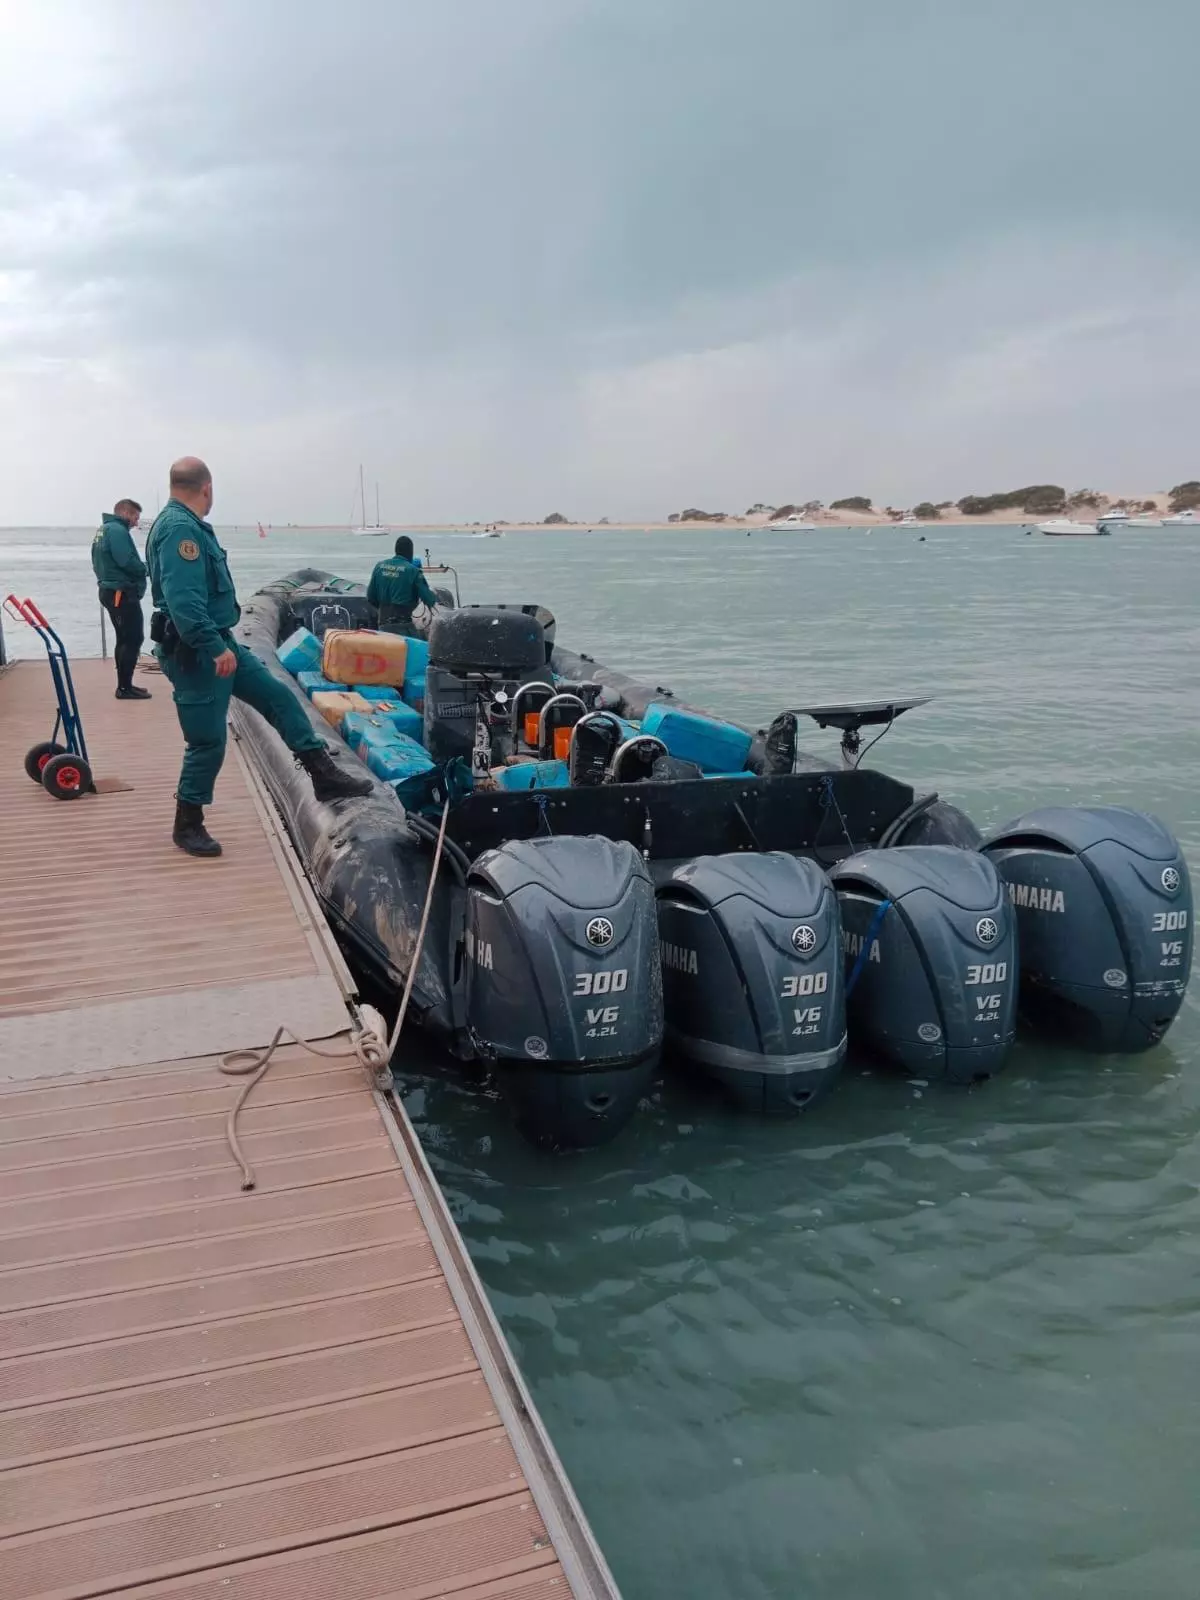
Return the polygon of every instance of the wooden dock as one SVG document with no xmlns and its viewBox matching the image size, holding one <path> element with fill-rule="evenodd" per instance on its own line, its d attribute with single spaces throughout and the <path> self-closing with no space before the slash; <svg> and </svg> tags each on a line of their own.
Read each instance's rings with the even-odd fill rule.
<svg viewBox="0 0 1200 1600">
<path fill-rule="evenodd" d="M 94 771 L 130 788 L 59 803 L 24 776 L 23 751 L 51 733 L 54 694 L 42 663 L 19 663 L 0 673 L 0 1588 L 0 1600 L 173 1595 L 203 1600 L 615 1600 L 616 1588 L 519 1376 L 402 1107 L 372 1084 L 349 1044 L 360 1017 L 352 983 L 270 806 L 232 743 L 210 820 L 226 851 L 219 861 L 191 861 L 169 842 L 180 742 L 166 683 L 148 674 L 152 703 L 115 702 L 111 664 L 88 660 L 75 669 Z M 265 1045 L 283 1022 L 337 1058 L 281 1050 L 237 1123 L 258 1187 L 243 1193 L 224 1124 L 241 1084 L 217 1071 L 222 1052 Z"/>
</svg>

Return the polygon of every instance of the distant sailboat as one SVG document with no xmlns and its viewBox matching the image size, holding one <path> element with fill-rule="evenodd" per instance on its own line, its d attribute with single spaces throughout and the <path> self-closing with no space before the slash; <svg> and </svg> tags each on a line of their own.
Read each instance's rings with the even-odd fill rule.
<svg viewBox="0 0 1200 1600">
<path fill-rule="evenodd" d="M 374 524 L 368 524 L 366 518 L 365 490 L 362 464 L 359 466 L 359 493 L 358 500 L 362 519 L 360 525 L 350 531 L 356 536 L 380 536 L 386 532 L 380 521 L 379 508 L 379 485 L 375 484 L 376 502 L 376 518 Z"/>
</svg>

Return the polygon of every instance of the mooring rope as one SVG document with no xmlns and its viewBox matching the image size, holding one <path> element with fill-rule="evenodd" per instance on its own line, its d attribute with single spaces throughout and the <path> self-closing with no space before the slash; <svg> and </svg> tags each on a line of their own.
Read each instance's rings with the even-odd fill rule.
<svg viewBox="0 0 1200 1600">
<path fill-rule="evenodd" d="M 388 1070 L 404 1024 L 425 939 L 438 872 L 444 851 L 450 799 L 446 796 L 432 861 L 429 883 L 407 978 L 395 1024 L 386 1043 L 372 1027 L 352 1031 L 348 1044 L 334 1048 L 323 1048 L 315 1045 L 301 1033 L 285 1025 L 278 1026 L 270 1043 L 264 1048 L 243 1048 L 224 1054 L 217 1069 L 226 1076 L 248 1078 L 226 1118 L 225 1135 L 230 1150 L 242 1173 L 242 1191 L 250 1191 L 256 1188 L 255 1173 L 244 1153 L 237 1133 L 237 1119 L 252 1092 L 268 1072 L 278 1047 L 286 1038 L 311 1056 L 332 1060 L 358 1059 L 373 1081 L 381 1072 Z"/>
</svg>

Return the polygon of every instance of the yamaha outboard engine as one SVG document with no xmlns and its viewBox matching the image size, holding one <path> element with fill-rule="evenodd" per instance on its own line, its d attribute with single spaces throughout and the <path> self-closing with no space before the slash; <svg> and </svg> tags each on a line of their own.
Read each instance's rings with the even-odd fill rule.
<svg viewBox="0 0 1200 1600">
<path fill-rule="evenodd" d="M 560 836 L 509 842 L 478 857 L 468 875 L 466 1022 L 478 1056 L 496 1065 L 523 1132 L 536 1142 L 557 1148 L 605 1143 L 627 1121 L 651 1083 L 659 1061 L 663 1030 L 663 1003 L 653 885 L 641 856 L 630 844 L 597 837 Z"/>
<path fill-rule="evenodd" d="M 1156 817 L 1118 807 L 1046 808 L 1031 812 L 993 833 L 982 848 L 1004 879 L 1019 925 L 1022 1008 L 1031 1022 L 1046 1026 L 1081 1047 L 1108 1052 L 1137 1052 L 1161 1040 L 1180 1009 L 1190 973 L 1194 916 L 1188 869 L 1176 839 Z"/>
<path fill-rule="evenodd" d="M 676 1049 L 726 1086 L 739 1103 L 753 1110 L 795 1112 L 813 1103 L 838 1073 L 846 1048 L 840 924 L 837 901 L 827 878 L 816 864 L 778 852 L 701 857 L 676 869 L 659 892 L 659 931 L 668 1036 Z"/>
<path fill-rule="evenodd" d="M 847 1011 L 851 1038 L 916 1075 L 970 1083 L 991 1076 L 1001 1068 L 1014 1037 L 1018 988 L 1016 926 L 1004 886 L 988 858 L 948 845 L 872 850 L 850 857 L 830 871 L 841 909 L 847 973 Z"/>
</svg>

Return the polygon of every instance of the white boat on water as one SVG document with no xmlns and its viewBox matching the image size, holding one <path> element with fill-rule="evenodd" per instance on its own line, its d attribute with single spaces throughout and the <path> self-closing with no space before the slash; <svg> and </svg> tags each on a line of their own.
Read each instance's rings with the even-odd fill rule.
<svg viewBox="0 0 1200 1600">
<path fill-rule="evenodd" d="M 766 531 L 817 531 L 816 525 L 803 519 L 799 513 L 793 513 L 778 521 L 769 522 L 765 525 Z"/>
<path fill-rule="evenodd" d="M 1056 518 L 1037 524 L 1037 531 L 1048 536 L 1094 536 L 1107 534 L 1109 530 L 1101 524 L 1078 522 L 1068 518 Z"/>
<path fill-rule="evenodd" d="M 359 503 L 362 513 L 362 523 L 349 531 L 356 537 L 381 537 L 389 530 L 381 524 L 379 510 L 379 485 L 375 485 L 376 518 L 373 525 L 366 522 L 366 508 L 363 478 L 363 469 L 360 463 Z"/>
<path fill-rule="evenodd" d="M 1195 511 L 1191 509 L 1186 509 L 1171 515 L 1166 516 L 1161 519 L 1161 526 L 1182 525 L 1193 525 L 1199 520 Z"/>
<path fill-rule="evenodd" d="M 915 528 L 920 528 L 926 526 L 913 515 L 909 514 L 900 518 L 894 525 L 898 527 Z"/>
<path fill-rule="evenodd" d="M 1116 506 L 1096 517 L 1097 528 L 1108 531 L 1113 528 L 1126 527 L 1131 521 L 1131 514 L 1124 506 Z"/>
</svg>

